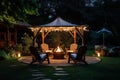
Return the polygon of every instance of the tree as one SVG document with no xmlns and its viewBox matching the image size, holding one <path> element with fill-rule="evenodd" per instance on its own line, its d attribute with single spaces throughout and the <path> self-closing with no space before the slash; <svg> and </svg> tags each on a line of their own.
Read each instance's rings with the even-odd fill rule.
<svg viewBox="0 0 120 80">
<path fill-rule="evenodd" d="M 9 24 L 13 23 L 11 24 L 17 23 L 17 21 L 21 21 L 28 22 L 29 20 L 28 19 L 30 15 L 39 15 L 38 11 L 39 7 L 38 1 L 40 0 L 1 0 L 0 3 L 0 22 L 7 23 L 11 23 Z"/>
</svg>

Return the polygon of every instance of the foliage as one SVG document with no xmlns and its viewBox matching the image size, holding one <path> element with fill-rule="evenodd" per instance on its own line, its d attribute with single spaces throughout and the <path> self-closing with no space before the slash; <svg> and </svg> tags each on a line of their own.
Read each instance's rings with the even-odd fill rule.
<svg viewBox="0 0 120 80">
<path fill-rule="evenodd" d="M 24 33 L 24 36 L 22 38 L 22 43 L 23 49 L 23 53 L 29 53 L 29 48 L 33 43 L 33 37 L 31 37 L 26 33 Z"/>
<path fill-rule="evenodd" d="M 70 22 L 77 24 L 88 24 L 90 28 L 94 30 L 99 29 L 103 27 L 105 27 L 109 28 L 117 37 L 119 35 L 120 25 L 119 21 L 120 17 L 119 15 L 120 13 L 120 8 L 119 4 L 120 6 L 120 1 L 118 0 L 58 0 L 60 1 L 56 0 L 49 0 L 45 1 L 41 1 L 41 6 L 40 10 L 42 17 L 40 15 L 41 19 L 38 21 L 43 21 L 43 19 L 45 19 L 43 24 L 47 22 L 46 20 L 53 20 L 54 18 L 59 16 Z M 84 4 L 88 3 L 90 5 L 93 3 L 94 6 L 87 6 Z M 48 16 L 52 16 L 52 18 L 48 18 L 50 17 Z M 107 23 L 107 25 L 105 25 L 103 24 Z M 47 19 L 44 18 L 48 17 Z M 36 22 L 35 20 L 34 22 Z M 47 4 L 49 5 L 46 5 Z M 40 25 L 40 22 L 39 23 Z"/>
<path fill-rule="evenodd" d="M 3 50 L 0 50 L 0 56 L 5 58 L 6 59 L 10 59 L 11 58 L 9 54 Z"/>
<path fill-rule="evenodd" d="M 118 0 L 1 0 L 0 5 L 1 9 L 0 10 L 0 21 L 8 23 L 16 23 L 16 21 L 26 21 L 31 23 L 34 22 L 33 24 L 35 25 L 38 24 L 44 24 L 50 20 L 52 20 L 56 17 L 60 16 L 69 21 L 78 24 L 88 24 L 91 28 L 92 29 L 98 29 L 104 26 L 105 22 L 106 23 L 109 25 L 105 26 L 112 30 L 115 35 L 118 36 L 119 36 L 119 30 L 120 30 L 119 26 L 120 26 L 119 22 L 120 16 L 119 17 L 120 11 L 120 5 L 119 7 L 120 1 Z M 93 6 L 86 6 L 86 3 L 90 5 L 91 4 L 95 5 Z M 41 14 L 39 17 L 38 14 Z"/>
<path fill-rule="evenodd" d="M 22 52 L 22 44 L 16 44 L 14 47 L 15 50 Z"/>
<path fill-rule="evenodd" d="M 46 41 L 47 42 L 50 44 L 50 47 L 57 47 L 58 45 L 64 48 L 65 47 L 67 47 L 67 49 L 72 42 L 73 44 L 73 39 L 71 35 L 69 33 L 65 32 L 52 32 L 47 36 Z M 53 44 L 54 44 L 54 45 L 53 46 Z"/>
<path fill-rule="evenodd" d="M 33 39 L 33 37 L 31 37 L 26 33 L 25 32 L 22 38 L 22 41 L 23 45 L 32 45 Z"/>
<path fill-rule="evenodd" d="M 39 7 L 38 0 L 1 0 L 0 3 L 0 8 L 1 6 L 0 13 L 0 20 L 1 22 L 10 23 L 16 23 L 18 21 L 28 21 L 28 17 L 31 15 L 38 15 L 39 14 L 38 11 Z"/>
<path fill-rule="evenodd" d="M 13 49 L 12 48 L 9 52 L 9 54 L 11 57 L 12 58 L 16 58 L 16 59 L 20 57 L 21 57 L 21 52 L 17 50 Z"/>
</svg>

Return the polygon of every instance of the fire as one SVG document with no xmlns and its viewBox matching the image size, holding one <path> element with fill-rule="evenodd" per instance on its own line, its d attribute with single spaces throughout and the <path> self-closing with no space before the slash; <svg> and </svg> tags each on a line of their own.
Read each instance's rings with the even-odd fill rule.
<svg viewBox="0 0 120 80">
<path fill-rule="evenodd" d="M 63 49 L 58 46 L 55 50 L 55 52 L 63 52 Z"/>
</svg>

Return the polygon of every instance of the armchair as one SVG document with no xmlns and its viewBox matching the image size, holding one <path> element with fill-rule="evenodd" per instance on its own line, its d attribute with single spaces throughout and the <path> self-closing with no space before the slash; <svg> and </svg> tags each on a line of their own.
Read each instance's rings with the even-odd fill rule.
<svg viewBox="0 0 120 80">
<path fill-rule="evenodd" d="M 42 52 L 45 52 L 52 53 L 52 52 L 51 48 L 50 50 L 48 44 L 44 43 L 42 44 L 41 45 Z"/>
<path fill-rule="evenodd" d="M 87 46 L 81 46 L 78 50 L 78 52 L 76 53 L 69 52 L 68 62 L 69 64 L 72 59 L 74 62 L 75 63 L 80 62 L 84 62 L 86 65 L 87 63 L 85 60 L 85 55 L 87 50 Z"/>
<path fill-rule="evenodd" d="M 75 43 L 73 43 L 70 45 L 70 49 L 66 51 L 69 53 L 70 52 L 76 52 L 76 51 L 78 47 L 79 46 Z"/>
<path fill-rule="evenodd" d="M 29 64 L 33 64 L 35 62 L 39 62 L 39 64 L 42 64 L 43 61 L 47 60 L 48 64 L 50 64 L 50 62 L 49 57 L 47 53 L 40 53 L 39 55 L 38 50 L 36 47 L 30 46 L 29 50 L 30 48 L 30 52 L 32 56 L 32 62 Z"/>
</svg>

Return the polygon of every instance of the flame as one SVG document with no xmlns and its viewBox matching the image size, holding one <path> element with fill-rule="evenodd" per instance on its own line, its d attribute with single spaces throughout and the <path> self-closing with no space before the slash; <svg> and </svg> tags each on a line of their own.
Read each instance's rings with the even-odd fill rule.
<svg viewBox="0 0 120 80">
<path fill-rule="evenodd" d="M 62 52 L 63 51 L 61 47 L 60 49 L 59 45 L 55 50 L 55 52 Z"/>
</svg>

